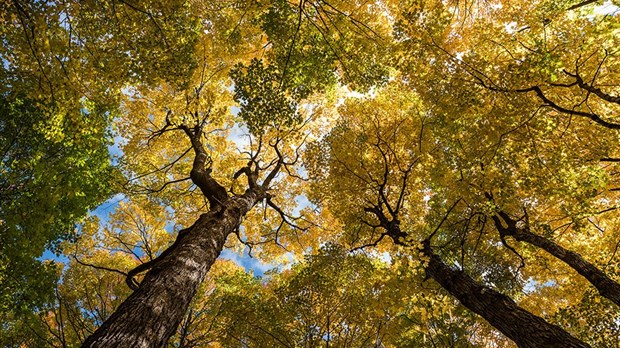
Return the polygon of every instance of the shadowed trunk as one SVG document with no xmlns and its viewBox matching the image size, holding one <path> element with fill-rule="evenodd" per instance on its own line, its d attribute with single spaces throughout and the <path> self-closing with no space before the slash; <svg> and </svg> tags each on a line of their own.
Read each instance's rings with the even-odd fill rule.
<svg viewBox="0 0 620 348">
<path fill-rule="evenodd" d="M 155 348 L 164 347 L 169 338 L 174 334 L 199 286 L 204 279 L 207 272 L 220 254 L 227 237 L 231 233 L 240 225 L 242 218 L 261 198 L 256 192 L 249 190 L 243 195 L 229 198 L 216 210 L 204 214 L 190 227 L 181 231 L 173 249 L 158 261 L 146 275 L 140 285 L 119 307 L 110 318 L 87 339 L 82 347 L 123 347 L 142 348 L 151 347 Z"/>
<path fill-rule="evenodd" d="M 559 326 L 554 325 L 518 306 L 511 298 L 477 282 L 463 271 L 453 269 L 442 260 L 431 248 L 430 239 L 434 236 L 434 231 L 423 243 L 419 251 L 429 259 L 425 269 L 427 276 L 433 279 L 464 306 L 482 317 L 494 327 L 516 343 L 520 348 L 582 348 L 591 346 L 573 337 Z M 388 219 L 378 204 L 377 206 L 365 208 L 366 212 L 373 213 L 378 219 L 382 227 L 386 230 L 385 235 L 389 236 L 397 245 L 408 247 L 408 234 L 400 229 L 400 223 L 398 219 Z"/>
<path fill-rule="evenodd" d="M 497 329 L 513 341 L 520 347 L 548 347 L 567 348 L 578 347 L 582 348 L 590 346 L 575 338 L 558 326 L 550 324 L 542 318 L 535 315 L 518 306 L 511 298 L 485 286 L 481 285 L 462 271 L 456 270 L 445 264 L 438 255 L 434 254 L 427 242 L 423 250 L 424 254 L 430 259 L 426 271 L 427 275 L 436 281 L 467 308 L 481 316 Z"/>
</svg>

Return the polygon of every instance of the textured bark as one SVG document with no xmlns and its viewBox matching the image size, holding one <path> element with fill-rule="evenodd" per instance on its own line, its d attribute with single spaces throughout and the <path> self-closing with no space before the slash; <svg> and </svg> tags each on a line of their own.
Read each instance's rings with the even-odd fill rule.
<svg viewBox="0 0 620 348">
<path fill-rule="evenodd" d="M 588 280 L 599 291 L 600 295 L 610 300 L 620 306 L 620 285 L 610 278 L 597 267 L 583 259 L 580 254 L 566 249 L 546 238 L 535 234 L 524 229 L 519 229 L 512 235 L 516 240 L 528 243 L 544 250 L 564 262 Z"/>
<path fill-rule="evenodd" d="M 262 198 L 258 193 L 248 190 L 244 195 L 230 198 L 217 210 L 204 214 L 190 227 L 183 231 L 176 247 L 155 264 L 145 276 L 139 287 L 126 299 L 108 320 L 86 340 L 82 347 L 130 347 L 134 348 L 151 347 L 164 347 L 169 338 L 173 335 L 187 310 L 191 301 L 209 269 L 220 254 L 227 237 L 240 225 L 242 217 Z"/>
<path fill-rule="evenodd" d="M 433 253 L 428 243 L 422 252 L 430 259 L 426 271 L 427 275 L 436 281 L 467 308 L 481 316 L 497 329 L 513 341 L 520 347 L 545 347 L 549 348 L 556 347 L 561 348 L 588 347 L 590 346 L 575 338 L 558 326 L 548 323 L 544 319 L 533 314 L 520 307 L 509 297 L 478 283 L 464 272 L 456 270 L 444 263 L 439 256 Z"/>
<path fill-rule="evenodd" d="M 425 269 L 427 276 L 433 279 L 467 308 L 482 317 L 494 327 L 516 343 L 519 347 L 526 348 L 542 347 L 553 348 L 582 348 L 591 346 L 573 337 L 559 326 L 554 325 L 518 306 L 511 298 L 477 282 L 463 271 L 456 270 L 447 265 L 440 257 L 433 252 L 429 240 L 424 240 L 421 252 L 430 259 Z M 407 234 L 401 230 L 398 220 L 388 221 L 385 216 L 377 209 L 367 209 L 377 214 L 387 234 L 397 245 L 408 246 L 406 242 Z"/>
</svg>

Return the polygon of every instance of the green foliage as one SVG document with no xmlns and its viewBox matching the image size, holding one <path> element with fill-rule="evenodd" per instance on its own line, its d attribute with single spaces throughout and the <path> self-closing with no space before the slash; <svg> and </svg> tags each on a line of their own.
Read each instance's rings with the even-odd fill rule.
<svg viewBox="0 0 620 348">
<path fill-rule="evenodd" d="M 326 86 L 332 85 L 338 81 L 365 92 L 371 87 L 386 82 L 389 75 L 388 58 L 388 45 L 389 28 L 385 26 L 384 17 L 379 13 L 381 4 L 357 4 L 344 1 L 321 1 L 313 2 L 301 1 L 297 4 L 282 0 L 275 0 L 261 18 L 261 26 L 274 48 L 268 52 L 270 57 L 286 77 L 285 83 L 300 96 L 315 91 L 324 91 Z"/>
<path fill-rule="evenodd" d="M 46 265 L 38 260 L 45 248 L 54 248 L 58 242 L 73 236 L 75 225 L 91 209 L 98 205 L 110 195 L 114 172 L 111 166 L 107 146 L 107 115 L 86 104 L 78 114 L 36 107 L 31 100 L 3 96 L 0 101 L 0 147 L 3 151 L 0 166 L 0 259 L 3 282 L 1 312 L 27 310 L 48 300 L 55 276 L 50 271 L 54 265 Z"/>
<path fill-rule="evenodd" d="M 278 130 L 290 127 L 301 121 L 301 117 L 297 112 L 297 103 L 287 95 L 283 87 L 282 74 L 273 66 L 264 66 L 262 60 L 253 59 L 247 67 L 239 63 L 231 72 L 231 76 L 234 82 L 235 98 L 241 105 L 239 115 L 253 135 L 261 135 L 267 131 L 267 127 Z"/>
</svg>

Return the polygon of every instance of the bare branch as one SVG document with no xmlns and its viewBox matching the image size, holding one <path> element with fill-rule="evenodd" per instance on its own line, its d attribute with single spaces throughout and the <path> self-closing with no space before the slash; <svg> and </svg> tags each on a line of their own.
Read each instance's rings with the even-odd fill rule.
<svg viewBox="0 0 620 348">
<path fill-rule="evenodd" d="M 440 222 L 436 227 L 435 230 L 425 239 L 430 241 L 434 235 L 438 232 L 440 228 L 447 219 L 450 214 L 452 211 L 461 200 L 461 198 L 458 198 L 448 210 Z"/>
<path fill-rule="evenodd" d="M 128 273 L 121 271 L 117 269 L 114 269 L 102 266 L 99 266 L 85 262 L 82 261 L 78 259 L 76 255 L 72 255 L 74 260 L 79 264 L 85 266 L 91 267 L 99 270 L 103 270 L 120 274 L 124 276 L 128 276 Z"/>
</svg>

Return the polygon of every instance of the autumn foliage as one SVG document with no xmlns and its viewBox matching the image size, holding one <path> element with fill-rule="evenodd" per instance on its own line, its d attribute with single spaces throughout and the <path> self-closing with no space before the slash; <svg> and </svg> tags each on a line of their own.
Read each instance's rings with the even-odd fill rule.
<svg viewBox="0 0 620 348">
<path fill-rule="evenodd" d="M 620 2 L 580 1 L 300 0 L 219 0 L 10 1 L 0 4 L 0 306 L 0 345 L 8 347 L 615 347 L 620 345 L 620 51 Z"/>
</svg>

